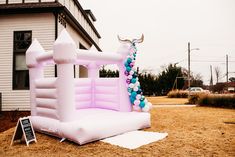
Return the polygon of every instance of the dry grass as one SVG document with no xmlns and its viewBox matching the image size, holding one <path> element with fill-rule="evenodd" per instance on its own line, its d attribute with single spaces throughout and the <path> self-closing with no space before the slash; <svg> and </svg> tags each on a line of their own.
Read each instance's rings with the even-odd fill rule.
<svg viewBox="0 0 235 157">
<path fill-rule="evenodd" d="M 180 107 L 176 108 L 154 108 L 151 113 L 152 115 L 152 127 L 146 130 L 149 131 L 162 132 L 166 132 L 170 135 L 166 139 L 146 145 L 134 150 L 129 150 L 101 142 L 95 142 L 81 146 L 71 142 L 67 141 L 60 143 L 59 139 L 45 135 L 37 133 L 36 136 L 38 140 L 37 144 L 33 143 L 28 147 L 23 144 L 16 144 L 10 148 L 9 146 L 13 133 L 13 128 L 0 134 L 0 156 L 68 156 L 75 156 L 86 157 L 95 156 L 110 157 L 123 156 L 127 157 L 132 156 L 136 157 L 143 156 L 185 156 L 235 156 L 235 125 L 232 123 L 223 123 L 230 121 L 235 122 L 235 111 L 230 109 L 225 109 L 201 107 L 186 108 Z"/>
<path fill-rule="evenodd" d="M 188 91 L 182 90 L 170 90 L 172 91 L 168 92 L 167 97 L 172 98 L 187 98 L 189 93 Z"/>
<path fill-rule="evenodd" d="M 161 104 L 162 105 L 166 104 L 167 105 L 183 104 L 187 104 L 188 103 L 188 99 L 186 98 L 169 98 L 166 96 L 158 96 L 156 97 L 147 97 L 148 101 L 150 101 L 152 104 L 157 105 Z"/>
</svg>

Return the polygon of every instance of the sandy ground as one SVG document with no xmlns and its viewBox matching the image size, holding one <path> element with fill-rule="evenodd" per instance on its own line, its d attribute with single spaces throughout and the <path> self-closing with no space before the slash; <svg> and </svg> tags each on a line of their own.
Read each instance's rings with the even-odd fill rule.
<svg viewBox="0 0 235 157">
<path fill-rule="evenodd" d="M 16 144 L 10 148 L 10 144 L 14 129 L 14 127 L 4 132 L 0 133 L 0 156 L 68 156 L 76 156 L 87 157 L 94 156 L 111 157 L 122 156 L 127 157 L 132 156 L 136 157 L 147 156 L 190 156 L 222 156 L 220 157 L 228 156 L 235 157 L 235 110 L 203 107 L 185 107 L 168 108 L 155 108 L 151 111 L 152 117 L 152 127 L 145 130 L 149 131 L 162 132 L 166 132 L 170 135 L 163 140 L 146 145 L 134 150 L 130 150 L 104 143 L 99 141 L 81 146 L 71 142 L 67 141 L 60 143 L 58 138 L 52 137 L 42 134 L 37 133 L 36 136 L 39 143 L 32 143 L 28 148 L 24 143 Z"/>
<path fill-rule="evenodd" d="M 148 101 L 149 101 L 153 104 L 156 105 L 171 105 L 180 104 L 184 104 L 188 103 L 188 99 L 186 98 L 169 98 L 166 96 L 159 96 L 155 97 L 147 97 Z"/>
</svg>

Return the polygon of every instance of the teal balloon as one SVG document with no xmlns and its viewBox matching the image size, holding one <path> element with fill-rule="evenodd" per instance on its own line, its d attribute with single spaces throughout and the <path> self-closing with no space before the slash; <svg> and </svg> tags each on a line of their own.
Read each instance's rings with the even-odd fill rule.
<svg viewBox="0 0 235 157">
<path fill-rule="evenodd" d="M 130 72 L 131 71 L 131 67 L 127 66 L 129 67 L 126 67 L 126 71 Z"/>
<path fill-rule="evenodd" d="M 127 63 L 126 61 L 124 65 L 126 66 L 124 67 L 126 67 L 130 66 L 129 65 L 128 61 Z"/>
<path fill-rule="evenodd" d="M 131 97 L 135 99 L 137 94 L 137 93 L 133 91 L 131 94 Z"/>
<path fill-rule="evenodd" d="M 131 57 L 130 59 L 129 57 L 127 60 L 127 63 L 131 63 L 132 61 Z"/>
<path fill-rule="evenodd" d="M 131 81 L 131 83 L 136 83 L 136 79 L 134 78 L 132 78 Z"/>
<path fill-rule="evenodd" d="M 141 94 L 142 91 L 139 86 L 138 89 L 137 94 Z"/>
<path fill-rule="evenodd" d="M 143 101 L 141 101 L 139 105 L 141 109 L 142 108 L 145 106 L 145 102 Z"/>
</svg>

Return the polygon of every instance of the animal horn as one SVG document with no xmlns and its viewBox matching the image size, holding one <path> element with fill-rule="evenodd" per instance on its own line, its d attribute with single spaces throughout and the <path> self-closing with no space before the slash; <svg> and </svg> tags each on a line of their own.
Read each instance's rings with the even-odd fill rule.
<svg viewBox="0 0 235 157">
<path fill-rule="evenodd" d="M 144 36 L 143 33 L 140 39 L 133 39 L 132 43 L 142 43 L 144 40 Z"/>
<path fill-rule="evenodd" d="M 131 40 L 127 39 L 122 39 L 118 36 L 120 35 L 117 36 L 119 41 L 121 42 L 128 43 L 132 43 Z"/>
</svg>

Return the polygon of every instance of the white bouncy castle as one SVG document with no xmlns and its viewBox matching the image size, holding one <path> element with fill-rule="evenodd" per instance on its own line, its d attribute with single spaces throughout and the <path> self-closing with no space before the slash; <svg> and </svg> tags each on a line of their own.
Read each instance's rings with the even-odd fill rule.
<svg viewBox="0 0 235 157">
<path fill-rule="evenodd" d="M 108 52 L 100 52 L 88 50 L 84 50 L 76 49 L 75 43 L 65 29 L 63 30 L 55 42 L 52 51 L 45 52 L 39 42 L 35 39 L 26 52 L 26 63 L 29 69 L 30 79 L 30 95 L 31 119 L 34 129 L 38 131 L 82 144 L 131 131 L 140 129 L 150 127 L 150 116 L 149 112 L 151 105 L 143 95 L 140 86 L 137 75 L 133 67 L 135 62 L 136 50 L 135 44 L 142 41 L 142 39 L 131 40 L 124 40 L 118 51 L 114 53 Z M 99 70 L 101 66 L 107 64 L 116 64 L 119 69 L 119 78 L 99 78 Z M 74 78 L 74 65 L 83 65 L 87 67 L 88 71 L 88 78 Z M 57 77 L 49 78 L 44 78 L 44 67 L 49 64 L 54 64 L 57 68 Z"/>
</svg>

